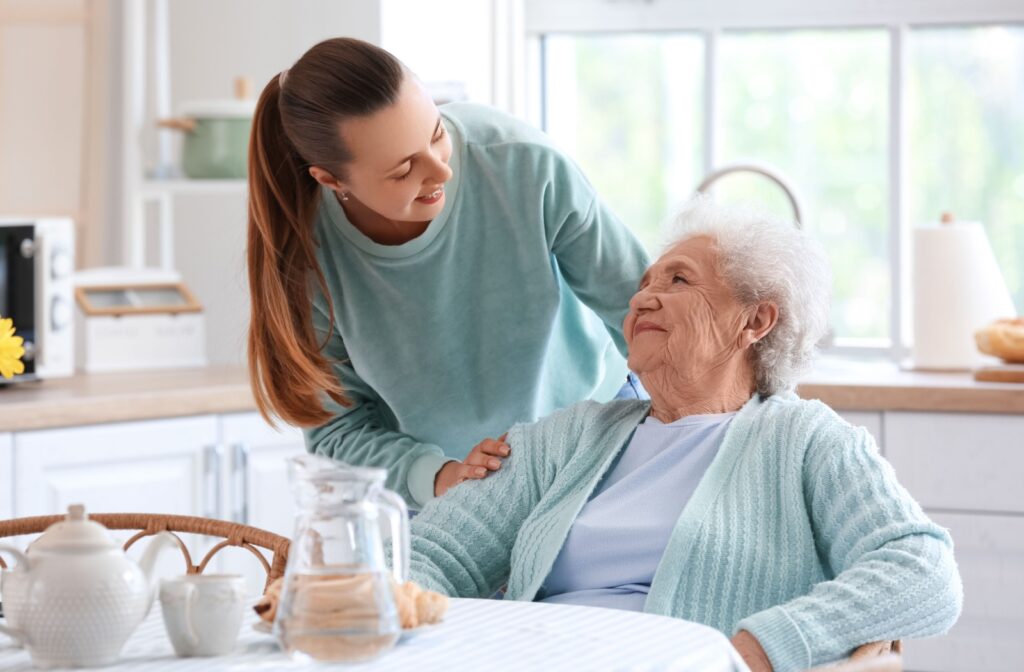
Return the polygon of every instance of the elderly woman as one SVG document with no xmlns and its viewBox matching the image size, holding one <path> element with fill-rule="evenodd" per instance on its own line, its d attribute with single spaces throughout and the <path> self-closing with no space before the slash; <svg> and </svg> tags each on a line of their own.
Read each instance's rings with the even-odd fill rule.
<svg viewBox="0 0 1024 672">
<path fill-rule="evenodd" d="M 941 634 L 959 617 L 962 593 L 948 532 L 931 522 L 895 477 L 866 430 L 850 426 L 823 403 L 800 399 L 791 391 L 827 327 L 829 274 L 822 252 L 796 228 L 700 200 L 689 205 L 679 217 L 683 235 L 645 273 L 624 324 L 630 364 L 650 394 L 650 401 L 583 402 L 531 425 L 517 425 L 507 434 L 512 453 L 503 470 L 484 481 L 464 484 L 427 506 L 413 522 L 412 579 L 450 596 L 485 597 L 507 582 L 507 599 L 536 600 L 641 610 L 703 623 L 727 633 L 752 670 L 796 670 L 839 659 L 867 642 Z"/>
</svg>

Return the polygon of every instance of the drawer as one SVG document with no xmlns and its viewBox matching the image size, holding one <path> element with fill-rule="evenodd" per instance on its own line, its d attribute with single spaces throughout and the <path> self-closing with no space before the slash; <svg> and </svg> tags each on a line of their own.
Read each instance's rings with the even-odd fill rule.
<svg viewBox="0 0 1024 672">
<path fill-rule="evenodd" d="M 925 508 L 965 511 L 1024 513 L 1024 416 L 981 414 L 898 413 L 887 412 L 884 417 L 885 456 L 895 468 L 900 481 Z"/>
<path fill-rule="evenodd" d="M 874 438 L 876 442 L 880 447 L 883 445 L 882 422 L 882 412 L 844 411 L 840 410 L 836 412 L 844 419 L 852 425 L 865 427 Z"/>
<path fill-rule="evenodd" d="M 956 557 L 964 586 L 964 604 L 961 618 L 946 636 L 905 642 L 904 669 L 920 672 L 1008 672 L 1020 670 L 1024 656 L 1024 577 L 1024 517 L 963 514 L 935 514 L 931 517 L 937 523 L 950 529 L 954 541 Z"/>
</svg>

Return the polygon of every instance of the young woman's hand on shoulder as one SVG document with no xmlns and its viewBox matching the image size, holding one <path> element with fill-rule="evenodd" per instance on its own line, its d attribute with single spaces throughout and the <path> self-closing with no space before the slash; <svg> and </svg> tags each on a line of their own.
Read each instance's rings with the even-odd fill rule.
<svg viewBox="0 0 1024 672">
<path fill-rule="evenodd" d="M 440 497 L 452 487 L 467 480 L 484 478 L 491 472 L 497 471 L 502 465 L 502 459 L 507 457 L 510 453 L 510 448 L 505 442 L 507 434 L 495 439 L 487 438 L 477 444 L 462 462 L 452 461 L 445 464 L 438 472 L 435 478 L 435 496 Z"/>
</svg>

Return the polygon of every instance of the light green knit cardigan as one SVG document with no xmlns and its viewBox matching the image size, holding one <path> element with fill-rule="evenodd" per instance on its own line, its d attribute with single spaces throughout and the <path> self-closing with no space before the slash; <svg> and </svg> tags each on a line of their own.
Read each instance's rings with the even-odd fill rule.
<svg viewBox="0 0 1024 672">
<path fill-rule="evenodd" d="M 930 521 L 896 478 L 866 430 L 850 426 L 826 406 L 788 393 L 751 399 L 734 418 L 716 456 L 678 520 L 655 575 L 644 611 L 700 622 L 730 635 L 743 628 L 757 636 L 777 672 L 802 669 L 844 657 L 858 646 L 871 641 L 936 635 L 949 630 L 961 612 L 962 589 L 948 532 Z M 460 598 L 489 596 L 507 582 L 507 599 L 532 600 L 545 580 L 577 514 L 649 408 L 647 401 L 618 401 L 605 404 L 583 402 L 534 424 L 515 426 L 507 436 L 512 452 L 501 471 L 483 480 L 463 484 L 426 506 L 412 522 L 412 579 L 431 589 Z"/>
</svg>

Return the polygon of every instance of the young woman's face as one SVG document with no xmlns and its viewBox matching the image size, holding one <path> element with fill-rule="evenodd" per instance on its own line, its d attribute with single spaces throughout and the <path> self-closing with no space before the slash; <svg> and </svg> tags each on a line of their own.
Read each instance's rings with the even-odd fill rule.
<svg viewBox="0 0 1024 672">
<path fill-rule="evenodd" d="M 454 174 L 448 164 L 452 153 L 452 143 L 436 106 L 416 78 L 406 76 L 395 104 L 366 117 L 351 119 L 343 123 L 341 130 L 342 137 L 353 158 L 346 167 L 346 179 L 338 182 L 338 190 L 383 217 L 395 221 L 423 222 L 431 220 L 439 214 L 445 203 L 444 185 Z"/>
</svg>

